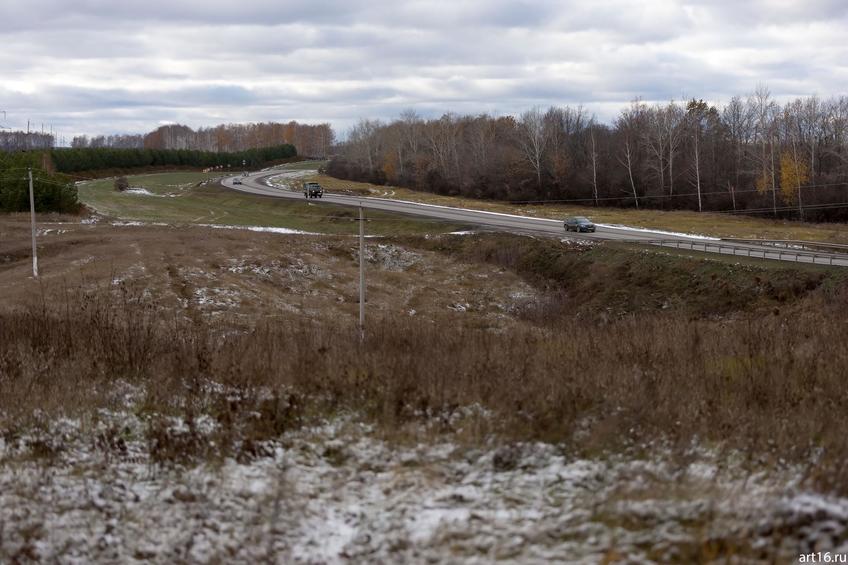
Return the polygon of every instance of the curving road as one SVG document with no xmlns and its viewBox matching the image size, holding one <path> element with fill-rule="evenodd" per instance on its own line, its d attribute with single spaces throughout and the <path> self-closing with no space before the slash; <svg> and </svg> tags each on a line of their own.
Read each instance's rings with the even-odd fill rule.
<svg viewBox="0 0 848 565">
<path fill-rule="evenodd" d="M 562 221 L 426 204 L 382 198 L 349 196 L 324 192 L 323 198 L 308 200 L 312 202 L 363 208 L 450 221 L 455 223 L 468 224 L 503 231 L 538 234 L 590 240 L 613 240 L 708 252 L 786 261 L 842 266 L 848 266 L 848 254 L 806 249 L 779 248 L 769 245 L 731 242 L 710 238 L 615 226 L 599 225 L 595 233 L 572 234 L 564 231 Z M 244 177 L 231 177 L 221 180 L 224 187 L 243 192 L 263 196 L 296 200 L 305 200 L 302 191 L 269 185 L 268 180 L 273 177 L 286 176 L 286 171 L 277 170 L 252 173 Z M 300 187 L 297 173 L 289 173 L 294 186 Z M 233 184 L 238 179 L 242 184 Z"/>
</svg>

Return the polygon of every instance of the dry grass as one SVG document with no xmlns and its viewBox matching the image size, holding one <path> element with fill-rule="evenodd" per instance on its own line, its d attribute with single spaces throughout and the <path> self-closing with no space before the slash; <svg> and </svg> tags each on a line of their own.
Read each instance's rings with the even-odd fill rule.
<svg viewBox="0 0 848 565">
<path fill-rule="evenodd" d="M 218 224 L 286 228 L 315 233 L 355 234 L 359 228 L 353 220 L 354 214 L 349 208 L 311 203 L 243 193 L 225 188 L 218 183 L 221 173 L 172 172 L 166 173 L 133 175 L 127 177 L 131 187 L 146 189 L 150 194 L 116 192 L 110 179 L 88 181 L 79 186 L 80 201 L 90 208 L 105 216 L 127 220 L 176 224 Z M 369 233 L 388 235 L 397 233 L 414 234 L 449 232 L 460 227 L 452 224 L 377 212 L 369 212 Z"/>
<path fill-rule="evenodd" d="M 86 226 L 57 222 L 42 240 L 42 283 L 28 279 L 28 234 L 22 217 L 0 221 L 0 427 L 8 442 L 49 417 L 63 414 L 95 418 L 99 409 L 122 406 L 125 384 L 144 392 L 136 408 L 150 415 L 148 445 L 155 460 L 174 461 L 261 454 L 263 440 L 306 422 L 344 412 L 359 413 L 392 437 L 411 424 L 434 420 L 451 433 L 451 412 L 477 404 L 495 416 L 478 422 L 470 441 L 484 440 L 490 432 L 509 439 L 544 439 L 590 453 L 639 449 L 656 441 L 686 447 L 697 441 L 741 449 L 756 465 L 780 459 L 809 464 L 809 477 L 820 489 L 848 492 L 848 476 L 840 462 L 848 455 L 845 437 L 848 351 L 840 345 L 848 328 L 848 292 L 843 271 L 819 268 L 793 270 L 781 265 L 747 266 L 602 247 L 579 249 L 558 242 L 513 236 L 443 237 L 370 242 L 369 332 L 362 345 L 354 328 L 357 271 L 354 241 L 344 238 L 316 238 L 194 228 Z M 204 416 L 219 423 L 214 441 L 195 430 Z M 178 415 L 189 427 L 175 436 L 166 419 Z M 45 443 L 32 455 L 45 458 L 61 447 Z M 120 430 L 101 441 L 120 444 Z"/>
<path fill-rule="evenodd" d="M 787 318 L 774 316 L 717 323 L 650 314 L 605 324 L 570 318 L 547 330 L 516 326 L 508 333 L 456 327 L 425 320 L 388 318 L 373 325 L 362 345 L 354 330 L 328 320 L 261 323 L 247 333 L 233 333 L 212 319 L 184 320 L 169 318 L 139 293 L 71 292 L 62 304 L 39 304 L 0 316 L 0 410 L 6 439 L 45 414 L 91 414 L 116 402 L 115 382 L 130 383 L 146 391 L 142 409 L 156 415 L 176 415 L 189 423 L 189 431 L 174 438 L 164 426 L 149 428 L 151 453 L 163 461 L 216 455 L 246 457 L 264 440 L 309 420 L 345 411 L 356 411 L 391 434 L 408 424 L 440 417 L 450 433 L 449 414 L 460 407 L 478 404 L 494 414 L 490 431 L 510 439 L 536 439 L 561 442 L 585 453 L 639 449 L 657 441 L 684 448 L 696 441 L 742 449 L 757 466 L 781 461 L 808 462 L 808 478 L 821 489 L 848 493 L 848 476 L 842 463 L 848 452 L 845 436 L 848 351 L 838 346 L 847 331 L 848 295 L 844 290 L 828 298 L 820 310 Z M 190 430 L 201 414 L 214 418 L 222 427 L 212 443 Z"/>
<path fill-rule="evenodd" d="M 330 317 L 353 324 L 358 316 L 358 243 L 356 238 L 340 236 L 301 236 L 196 227 L 81 225 L 77 223 L 42 223 L 43 229 L 53 230 L 39 238 L 40 283 L 32 281 L 28 224 L 23 217 L 0 222 L 0 285 L 3 307 L 21 304 L 43 293 L 49 301 L 61 299 L 64 288 L 81 286 L 85 288 L 133 286 L 140 289 L 164 311 L 191 318 L 210 316 L 236 327 L 251 326 L 261 319 L 316 318 Z M 482 327 L 502 326 L 507 315 L 522 302 L 512 296 L 527 296 L 534 290 L 516 274 L 503 272 L 498 266 L 456 261 L 434 250 L 408 248 L 390 240 L 368 239 L 368 315 L 422 316 L 448 316 L 452 323 Z M 466 311 L 454 309 L 460 303 Z"/>
</svg>

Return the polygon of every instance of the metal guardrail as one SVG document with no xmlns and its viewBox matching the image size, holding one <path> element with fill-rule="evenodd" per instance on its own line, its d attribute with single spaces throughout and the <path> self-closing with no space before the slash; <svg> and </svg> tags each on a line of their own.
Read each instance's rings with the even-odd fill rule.
<svg viewBox="0 0 848 565">
<path fill-rule="evenodd" d="M 848 253 L 848 244 L 844 244 L 827 242 L 819 242 L 799 240 L 776 240 L 754 239 L 732 238 L 721 238 L 723 242 L 730 242 L 757 245 L 789 248 L 791 246 L 801 250 L 805 249 L 814 248 L 825 250 L 834 250 L 835 252 Z"/>
<path fill-rule="evenodd" d="M 642 243 L 673 248 L 749 257 L 767 259 L 801 262 L 816 264 L 847 266 L 833 261 L 848 260 L 848 254 L 820 253 L 791 249 L 777 248 L 773 250 L 763 248 L 762 243 L 755 247 L 730 243 L 724 240 L 691 240 L 672 239 L 644 240 Z"/>
</svg>

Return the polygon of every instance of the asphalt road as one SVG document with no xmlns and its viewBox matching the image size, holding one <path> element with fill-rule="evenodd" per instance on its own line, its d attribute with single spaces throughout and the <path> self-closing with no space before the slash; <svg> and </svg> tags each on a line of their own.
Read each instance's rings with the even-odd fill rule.
<svg viewBox="0 0 848 565">
<path fill-rule="evenodd" d="M 781 248 L 765 245 L 734 243 L 700 237 L 613 226 L 598 226 L 596 233 L 583 233 L 565 232 L 562 221 L 424 204 L 383 198 L 352 196 L 325 192 L 322 198 L 309 199 L 309 202 L 357 207 L 443 220 L 508 232 L 540 234 L 590 240 L 612 240 L 731 255 L 745 256 L 786 261 L 848 266 L 848 254 Z M 221 183 L 226 187 L 247 193 L 270 197 L 297 200 L 306 200 L 302 192 L 268 185 L 267 181 L 272 177 L 279 176 L 285 171 L 276 170 L 249 174 L 245 177 L 232 177 L 224 179 Z M 292 178 L 291 185 L 300 187 L 300 179 Z M 242 184 L 233 184 L 237 178 Z"/>
</svg>

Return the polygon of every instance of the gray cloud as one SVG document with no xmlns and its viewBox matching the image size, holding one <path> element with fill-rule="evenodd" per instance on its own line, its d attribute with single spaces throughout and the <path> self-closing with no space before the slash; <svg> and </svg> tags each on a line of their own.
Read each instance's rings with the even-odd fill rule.
<svg viewBox="0 0 848 565">
<path fill-rule="evenodd" d="M 848 25 L 848 7 L 843 0 L 644 0 L 598 0 L 592 3 L 567 0 L 370 1 L 251 0 L 239 3 L 210 0 L 152 0 L 134 4 L 100 0 L 31 0 L 25 4 L 2 0 L 4 23 L 0 32 L 0 109 L 8 111 L 8 125 L 49 122 L 65 134 L 146 131 L 165 121 L 183 122 L 196 127 L 223 122 L 270 120 L 330 121 L 341 129 L 361 117 L 390 118 L 409 106 L 428 116 L 445 112 L 513 114 L 533 105 L 581 104 L 608 121 L 634 97 L 656 101 L 695 96 L 716 101 L 752 91 L 757 84 L 768 84 L 777 97 L 842 94 L 846 92 L 848 49 L 843 44 Z"/>
</svg>

